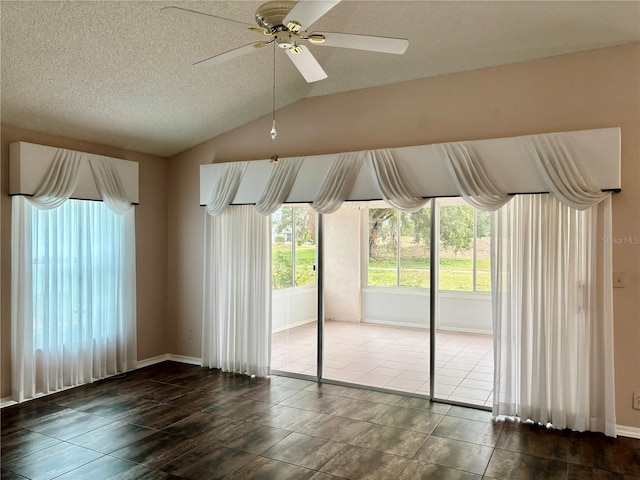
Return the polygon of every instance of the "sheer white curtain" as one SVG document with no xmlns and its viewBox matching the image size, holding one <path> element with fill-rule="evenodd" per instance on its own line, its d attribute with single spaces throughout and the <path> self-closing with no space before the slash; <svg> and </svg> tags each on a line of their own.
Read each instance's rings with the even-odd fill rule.
<svg viewBox="0 0 640 480">
<path fill-rule="evenodd" d="M 498 212 L 492 237 L 494 254 L 492 269 L 495 364 L 493 415 L 509 415 L 581 431 L 586 430 L 603 432 L 615 437 L 615 410 L 614 393 L 611 249 L 603 240 L 611 233 L 611 203 L 609 197 L 593 207 L 580 211 L 563 204 L 550 195 L 522 195 L 514 198 Z"/>
<path fill-rule="evenodd" d="M 253 206 L 229 206 L 218 216 L 205 215 L 202 364 L 210 368 L 219 368 L 225 371 L 262 377 L 269 375 L 271 350 L 271 238 L 270 217 L 259 214 Z"/>
<path fill-rule="evenodd" d="M 495 363 L 493 405 L 493 414 L 513 416 L 581 431 L 599 431 L 615 437 L 611 245 L 603 240 L 611 236 L 611 194 L 599 191 L 583 170 L 564 134 L 548 134 L 521 138 L 522 147 L 530 161 L 534 162 L 551 195 L 516 195 L 510 200 L 485 173 L 482 161 L 469 146 L 463 143 L 434 146 L 463 197 L 477 208 L 495 211 L 492 218 L 492 280 L 494 355 Z"/>
<path fill-rule="evenodd" d="M 135 228 L 134 209 L 130 208 L 124 213 L 115 213 L 103 202 L 67 200 L 75 187 L 79 155 L 59 152 L 47 178 L 39 190 L 40 196 L 29 198 L 18 196 L 12 198 L 12 384 L 14 400 L 19 401 L 128 370 L 136 367 Z"/>
</svg>

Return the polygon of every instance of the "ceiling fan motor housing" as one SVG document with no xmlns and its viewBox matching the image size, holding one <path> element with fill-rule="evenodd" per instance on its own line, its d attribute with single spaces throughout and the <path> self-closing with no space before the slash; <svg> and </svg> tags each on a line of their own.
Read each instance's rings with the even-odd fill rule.
<svg viewBox="0 0 640 480">
<path fill-rule="evenodd" d="M 258 25 L 270 31 L 286 30 L 283 24 L 285 18 L 293 8 L 297 2 L 293 1 L 270 1 L 257 8 L 256 15 L 256 21 Z"/>
<path fill-rule="evenodd" d="M 287 31 L 279 31 L 274 34 L 276 43 L 279 48 L 286 49 L 290 48 L 295 45 L 295 41 L 291 33 Z"/>
</svg>

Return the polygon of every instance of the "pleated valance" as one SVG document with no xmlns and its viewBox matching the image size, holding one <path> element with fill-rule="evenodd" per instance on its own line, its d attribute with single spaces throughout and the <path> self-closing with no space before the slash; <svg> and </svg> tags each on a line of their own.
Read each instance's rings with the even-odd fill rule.
<svg viewBox="0 0 640 480">
<path fill-rule="evenodd" d="M 200 166 L 200 191 L 201 205 L 206 205 L 209 213 L 218 214 L 229 204 L 255 204 L 258 212 L 265 215 L 272 213 L 283 203 L 309 203 L 318 213 L 332 213 L 345 201 L 383 200 L 390 205 L 403 211 L 415 211 L 423 206 L 428 198 L 437 197 L 461 196 L 474 206 L 486 210 L 496 210 L 506 203 L 513 194 L 550 192 L 562 202 L 575 208 L 583 209 L 602 200 L 606 191 L 620 190 L 620 128 L 601 129 L 449 143 L 281 159 L 276 165 L 264 160 L 237 163 L 216 163 Z"/>
<path fill-rule="evenodd" d="M 15 142 L 10 145 L 10 195 L 25 195 L 31 203 L 41 208 L 55 208 L 70 198 L 89 200 L 102 200 L 116 213 L 123 213 L 139 202 L 138 181 L 138 163 L 104 156 L 23 142 Z"/>
</svg>

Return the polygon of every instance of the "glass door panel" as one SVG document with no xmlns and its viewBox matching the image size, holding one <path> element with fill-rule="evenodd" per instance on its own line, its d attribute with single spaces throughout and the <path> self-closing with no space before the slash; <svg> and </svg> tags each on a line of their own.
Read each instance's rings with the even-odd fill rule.
<svg viewBox="0 0 640 480">
<path fill-rule="evenodd" d="M 490 262 L 490 214 L 476 209 L 461 199 L 442 199 L 437 201 L 436 216 L 438 235 L 438 287 L 437 310 L 438 324 L 436 333 L 435 376 L 435 398 L 479 406 L 489 406 L 492 400 L 493 374 Z"/>
<path fill-rule="evenodd" d="M 316 213 L 307 205 L 285 205 L 272 215 L 272 370 L 290 373 L 316 376 L 317 371 L 317 294 L 315 268 L 316 260 Z"/>
<path fill-rule="evenodd" d="M 326 319 L 325 332 L 324 378 L 384 389 L 429 395 L 429 265 L 430 205 L 416 214 L 407 214 L 396 210 L 381 202 L 372 202 L 365 206 L 345 204 L 338 212 L 324 217 L 325 245 L 324 270 Z"/>
</svg>

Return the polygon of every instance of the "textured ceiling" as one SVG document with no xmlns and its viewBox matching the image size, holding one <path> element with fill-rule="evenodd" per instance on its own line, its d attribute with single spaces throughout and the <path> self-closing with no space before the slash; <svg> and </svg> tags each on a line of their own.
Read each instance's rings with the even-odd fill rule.
<svg viewBox="0 0 640 480">
<path fill-rule="evenodd" d="M 165 14 L 160 8 L 173 5 L 251 23 L 259 1 L 156 2 L 152 1 L 76 1 L 55 2 L 1 1 L 1 67 L 2 123 L 168 157 L 271 112 L 272 101 L 272 51 L 269 47 L 211 68 L 192 67 L 194 62 L 261 39 L 257 34 Z M 279 108 L 304 98 L 585 50 L 640 41 L 640 1 L 469 1 L 342 1 L 310 29 L 409 38 L 409 48 L 403 56 L 317 46 L 310 47 L 330 78 L 307 85 L 281 50 L 277 52 L 277 104 Z"/>
</svg>

